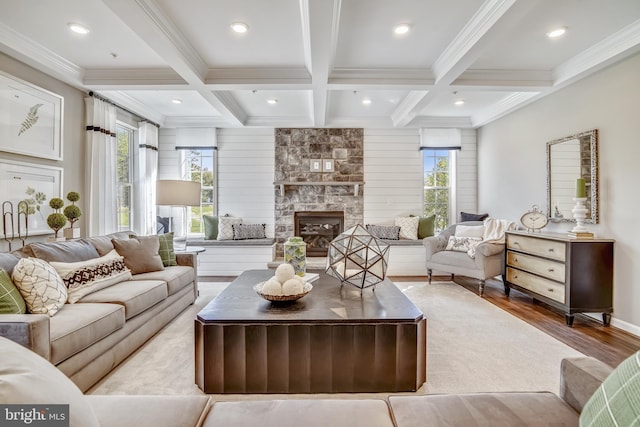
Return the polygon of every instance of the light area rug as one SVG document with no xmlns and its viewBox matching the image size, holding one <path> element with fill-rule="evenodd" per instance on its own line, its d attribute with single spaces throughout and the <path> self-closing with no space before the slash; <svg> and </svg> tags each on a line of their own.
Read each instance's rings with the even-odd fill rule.
<svg viewBox="0 0 640 427">
<path fill-rule="evenodd" d="M 583 354 L 497 307 L 453 282 L 435 282 L 431 284 L 412 282 L 395 283 L 427 317 L 427 381 L 415 394 L 508 391 L 550 391 L 558 394 L 561 358 L 579 356 Z M 228 283 L 199 283 L 200 295 L 194 304 L 186 310 L 88 392 L 90 394 L 169 394 L 174 395 L 203 394 L 194 383 L 194 320 L 198 311 L 225 287 Z M 216 400 L 282 398 L 290 397 L 303 398 L 325 397 L 338 395 L 217 395 Z M 354 394 L 339 395 L 346 398 L 383 397 L 384 393 Z"/>
</svg>

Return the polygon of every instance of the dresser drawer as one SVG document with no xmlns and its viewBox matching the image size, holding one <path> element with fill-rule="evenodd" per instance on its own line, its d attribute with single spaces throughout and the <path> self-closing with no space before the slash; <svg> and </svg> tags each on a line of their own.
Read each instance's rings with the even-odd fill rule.
<svg viewBox="0 0 640 427">
<path fill-rule="evenodd" d="M 506 239 L 507 241 L 507 248 L 515 250 L 545 257 L 564 262 L 566 249 L 564 242 L 555 241 L 538 238 L 512 234 L 508 234 Z"/>
<path fill-rule="evenodd" d="M 531 272 L 559 282 L 565 283 L 565 264 L 534 256 L 521 253 L 508 251 L 507 254 L 507 265 Z"/>
<path fill-rule="evenodd" d="M 538 294 L 564 304 L 565 300 L 565 287 L 561 284 L 556 283 L 550 280 L 522 271 L 507 267 L 507 281 L 514 284 L 532 291 Z"/>
</svg>

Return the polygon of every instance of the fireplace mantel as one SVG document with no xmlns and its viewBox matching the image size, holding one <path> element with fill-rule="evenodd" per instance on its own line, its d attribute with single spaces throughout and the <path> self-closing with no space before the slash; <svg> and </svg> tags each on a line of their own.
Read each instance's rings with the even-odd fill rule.
<svg viewBox="0 0 640 427">
<path fill-rule="evenodd" d="M 280 195 L 284 197 L 285 191 L 285 186 L 353 186 L 354 190 L 354 196 L 358 196 L 360 186 L 366 183 L 363 181 L 341 181 L 343 182 L 337 181 L 328 182 L 318 181 L 278 181 L 273 184 L 279 186 L 280 190 Z"/>
</svg>

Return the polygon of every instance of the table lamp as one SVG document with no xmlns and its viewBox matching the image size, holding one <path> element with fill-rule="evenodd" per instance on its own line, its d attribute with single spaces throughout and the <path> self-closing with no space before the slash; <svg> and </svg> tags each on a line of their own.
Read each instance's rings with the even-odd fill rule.
<svg viewBox="0 0 640 427">
<path fill-rule="evenodd" d="M 174 232 L 174 246 L 177 248 L 186 248 L 187 232 L 187 207 L 192 206 L 199 206 L 201 201 L 201 184 L 198 182 L 182 180 L 158 180 L 156 188 L 156 204 L 161 206 L 180 207 L 183 209 L 183 229 L 180 235 L 175 232 L 173 224 L 173 218 L 170 219 L 169 230 Z"/>
</svg>

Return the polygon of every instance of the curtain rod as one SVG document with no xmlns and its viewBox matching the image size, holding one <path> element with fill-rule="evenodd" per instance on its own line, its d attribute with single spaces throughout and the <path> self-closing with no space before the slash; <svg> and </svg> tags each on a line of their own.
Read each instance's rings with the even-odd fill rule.
<svg viewBox="0 0 640 427">
<path fill-rule="evenodd" d="M 120 109 L 138 117 L 143 121 L 150 123 L 160 129 L 160 125 L 151 120 L 141 116 L 139 114 L 132 111 L 126 108 L 99 94 L 93 91 L 89 91 L 88 95 L 101 100 L 115 106 Z"/>
</svg>

